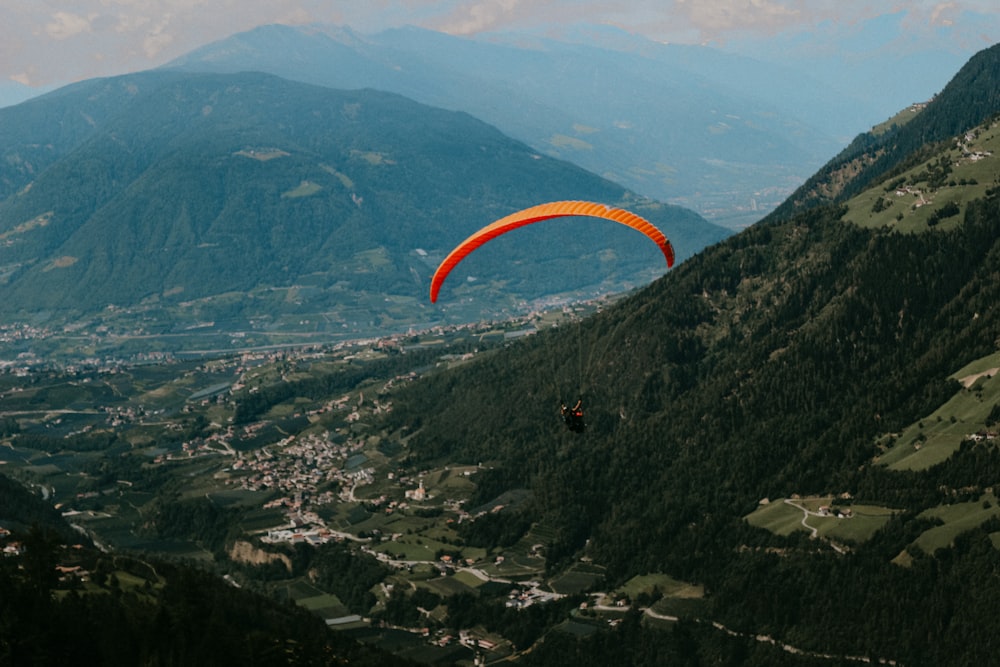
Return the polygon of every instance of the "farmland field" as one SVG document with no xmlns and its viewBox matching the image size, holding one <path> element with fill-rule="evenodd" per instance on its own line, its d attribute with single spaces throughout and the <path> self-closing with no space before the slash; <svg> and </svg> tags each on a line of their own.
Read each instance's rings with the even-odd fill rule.
<svg viewBox="0 0 1000 667">
<path fill-rule="evenodd" d="M 863 505 L 852 505 L 831 496 L 789 499 L 778 499 L 762 504 L 745 519 L 752 525 L 780 535 L 788 535 L 795 531 L 806 531 L 814 536 L 857 543 L 867 540 L 891 518 L 895 511 L 891 508 Z"/>
<path fill-rule="evenodd" d="M 550 585 L 553 591 L 557 593 L 571 595 L 593 590 L 595 586 L 603 582 L 605 571 L 603 567 L 582 563 L 574 563 L 570 568 L 550 581 Z"/>
<path fill-rule="evenodd" d="M 969 365 L 952 375 L 955 380 L 970 379 L 969 387 L 962 386 L 951 399 L 929 415 L 908 427 L 895 437 L 888 450 L 878 460 L 894 470 L 924 470 L 945 460 L 957 450 L 962 442 L 973 434 L 985 430 L 988 417 L 994 406 L 1000 403 L 1000 374 L 994 371 L 1000 364 L 999 355 L 993 354 Z"/>
<path fill-rule="evenodd" d="M 926 553 L 933 554 L 937 549 L 949 547 L 959 534 L 976 527 L 991 518 L 1000 516 L 1000 508 L 996 495 L 989 493 L 974 501 L 941 506 L 924 511 L 919 517 L 941 520 L 942 525 L 936 526 L 924 532 L 913 542 Z"/>
</svg>

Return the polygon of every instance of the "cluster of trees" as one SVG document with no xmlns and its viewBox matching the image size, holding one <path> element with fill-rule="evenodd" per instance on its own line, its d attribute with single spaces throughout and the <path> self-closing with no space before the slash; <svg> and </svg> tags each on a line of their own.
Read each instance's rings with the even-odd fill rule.
<svg viewBox="0 0 1000 667">
<path fill-rule="evenodd" d="M 435 609 L 441 602 L 441 597 L 425 588 L 417 588 L 409 594 L 402 586 L 397 586 L 392 589 L 381 610 L 375 613 L 375 618 L 390 625 L 406 627 L 418 627 L 426 621 L 425 613 Z"/>
<path fill-rule="evenodd" d="M 0 421 L 0 438 L 20 433 L 20 425 L 14 417 L 8 416 L 4 416 Z"/>
<path fill-rule="evenodd" d="M 107 451 L 113 448 L 119 441 L 119 436 L 115 431 L 96 430 L 67 436 L 53 436 L 42 433 L 19 433 L 14 440 L 16 446 L 34 450 L 52 453 L 63 451 L 88 452 Z"/>
<path fill-rule="evenodd" d="M 930 226 L 934 226 L 945 219 L 957 216 L 960 212 L 960 206 L 955 202 L 949 202 L 933 212 L 927 223 Z"/>
<path fill-rule="evenodd" d="M 117 556 L 113 568 L 144 572 L 145 584 L 124 586 L 113 572 L 105 577 L 97 590 L 71 590 L 54 596 L 58 540 L 28 537 L 25 556 L 0 560 L 0 664 L 39 666 L 72 664 L 109 666 L 145 664 L 172 665 L 404 665 L 411 663 L 359 644 L 344 635 L 330 632 L 321 618 L 293 604 L 280 604 L 267 597 L 231 586 L 213 573 L 167 562 L 139 563 L 130 568 L 128 557 Z M 97 552 L 76 553 L 75 558 L 99 572 Z"/>
<path fill-rule="evenodd" d="M 334 594 L 354 613 L 364 614 L 371 610 L 376 601 L 372 588 L 384 580 L 389 573 L 389 569 L 372 556 L 365 555 L 345 544 L 330 542 L 310 552 L 307 563 L 310 571 L 315 571 L 315 581 L 318 586 Z"/>
<path fill-rule="evenodd" d="M 736 630 L 772 633 L 806 650 L 895 659 L 901 664 L 918 665 L 949 664 L 980 664 L 992 660 L 992 638 L 1000 628 L 1000 621 L 987 609 L 1000 590 L 995 576 L 988 575 L 1000 566 L 1000 553 L 990 536 L 1000 529 L 996 519 L 956 538 L 954 544 L 931 555 L 910 548 L 911 564 L 906 568 L 890 562 L 915 536 L 920 526 L 908 519 L 896 520 L 863 548 L 844 556 L 829 554 L 807 558 L 797 555 L 785 558 L 759 550 L 748 554 L 717 579 L 712 602 L 712 617 Z"/>
<path fill-rule="evenodd" d="M 598 667 L 611 664 L 632 665 L 678 665 L 684 667 L 697 667 L 701 665 L 740 665 L 746 667 L 827 667 L 838 662 L 829 658 L 791 653 L 778 646 L 759 641 L 755 637 L 735 636 L 716 629 L 707 623 L 684 620 L 667 629 L 650 627 L 637 611 L 630 611 L 615 628 L 585 633 L 557 630 L 550 633 L 528 653 L 519 658 L 519 662 L 530 667 Z"/>
<path fill-rule="evenodd" d="M 412 663 L 355 642 L 344 634 L 331 632 L 320 617 L 297 605 L 280 603 L 268 595 L 224 582 L 216 572 L 190 564 L 124 554 L 106 554 L 95 549 L 47 503 L 16 482 L 0 474 L 0 522 L 14 529 L 9 541 L 22 544 L 23 554 L 0 558 L 0 664 L 38 666 L 73 664 L 102 666 L 147 664 L 168 665 L 407 665 Z M 369 609 L 374 601 L 368 589 L 387 574 L 373 558 L 352 558 L 346 546 L 333 544 L 318 550 L 302 546 L 291 553 L 297 577 L 314 568 L 321 581 L 355 609 Z M 159 509 L 158 522 L 172 517 L 173 530 L 226 534 L 216 512 L 207 502 L 172 504 Z M 86 583 L 75 575 L 62 581 L 56 565 L 78 566 L 88 574 Z"/>
<path fill-rule="evenodd" d="M 20 483 L 0 473 L 0 525 L 19 527 L 25 530 L 30 526 L 38 526 L 55 533 L 68 540 L 75 535 L 79 539 L 88 542 L 73 531 L 62 518 L 60 513 L 51 504 L 43 502 Z"/>
<path fill-rule="evenodd" d="M 457 529 L 459 535 L 465 544 L 474 547 L 494 548 L 512 546 L 530 529 L 534 519 L 528 512 L 520 511 L 501 512 L 487 514 L 474 521 L 466 521 L 459 523 Z"/>
<path fill-rule="evenodd" d="M 194 540 L 205 548 L 218 556 L 224 556 L 226 545 L 239 534 L 238 522 L 242 513 L 240 510 L 221 507 L 207 498 L 201 498 L 183 501 L 164 493 L 158 500 L 141 528 L 163 538 L 173 538 Z"/>
</svg>

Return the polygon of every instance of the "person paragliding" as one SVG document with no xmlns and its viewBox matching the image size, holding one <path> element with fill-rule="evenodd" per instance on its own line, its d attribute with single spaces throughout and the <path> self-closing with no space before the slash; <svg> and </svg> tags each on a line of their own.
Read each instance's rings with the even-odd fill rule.
<svg viewBox="0 0 1000 667">
<path fill-rule="evenodd" d="M 476 249 L 501 235 L 524 226 L 556 218 L 573 217 L 587 217 L 604 219 L 631 228 L 644 235 L 661 250 L 668 268 L 673 266 L 675 259 L 674 250 L 670 242 L 662 232 L 646 219 L 627 210 L 589 201 L 555 201 L 534 206 L 509 214 L 479 229 L 456 247 L 441 261 L 432 277 L 430 287 L 430 301 L 436 304 L 443 283 L 453 269 Z M 581 433 L 586 429 L 581 398 L 573 407 L 561 406 L 561 416 L 566 427 L 572 432 Z"/>
<path fill-rule="evenodd" d="M 565 425 L 571 432 L 580 433 L 585 430 L 584 414 L 582 408 L 582 398 L 580 398 L 572 408 L 568 408 L 564 403 L 561 407 L 561 415 Z"/>
</svg>

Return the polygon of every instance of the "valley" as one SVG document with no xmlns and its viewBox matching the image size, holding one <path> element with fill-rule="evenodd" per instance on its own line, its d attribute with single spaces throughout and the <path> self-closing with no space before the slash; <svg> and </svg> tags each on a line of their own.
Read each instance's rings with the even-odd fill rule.
<svg viewBox="0 0 1000 667">
<path fill-rule="evenodd" d="M 609 589 L 606 568 L 583 553 L 554 570 L 547 557 L 558 528 L 541 521 L 514 531 L 511 538 L 476 538 L 476 526 L 498 524 L 532 498 L 531 489 L 511 489 L 495 497 L 484 497 L 476 482 L 497 463 L 486 459 L 431 463 L 410 449 L 412 433 L 385 427 L 397 391 L 421 378 L 495 353 L 537 332 L 574 321 L 598 303 L 581 310 L 559 309 L 524 319 L 440 329 L 419 334 L 192 359 L 167 358 L 141 364 L 71 365 L 59 368 L 12 367 L 0 376 L 0 471 L 32 488 L 105 552 L 135 554 L 195 564 L 222 574 L 229 583 L 295 602 L 323 619 L 329 628 L 419 662 L 505 659 L 521 653 L 551 629 L 588 635 L 600 628 L 615 627 L 637 606 L 650 627 L 686 620 L 704 623 L 733 638 L 744 635 L 712 619 L 703 588 L 660 574 L 637 576 Z M 866 542 L 903 508 L 857 504 L 846 494 L 766 500 L 744 520 L 777 535 L 804 533 L 819 546 L 843 554 Z M 995 497 L 925 512 L 944 521 L 917 538 L 913 545 L 930 552 L 1000 512 Z M 296 563 L 314 562 L 327 548 L 368 566 L 367 589 L 350 592 L 338 577 Z M 456 627 L 456 601 L 499 604 L 516 613 L 505 625 L 516 641 L 493 626 Z M 993 374 L 988 368 L 954 400 L 979 402 Z M 535 605 L 557 610 L 532 632 L 516 629 Z M 70 576 L 84 589 L 98 591 L 88 570 L 77 567 Z M 821 655 L 760 635 L 755 641 L 805 655 Z M 965 375 L 992 362 L 989 357 L 958 372 Z M 554 408 L 550 427 L 556 434 L 561 428 Z"/>
<path fill-rule="evenodd" d="M 404 655 L 439 658 L 480 652 L 497 660 L 518 650 L 508 638 L 473 627 L 450 633 L 443 601 L 458 597 L 506 600 L 506 608 L 518 611 L 563 600 L 584 608 L 570 623 L 590 632 L 627 612 L 623 591 L 594 594 L 604 580 L 604 568 L 585 559 L 557 572 L 547 571 L 545 553 L 554 528 L 539 523 L 506 547 L 471 546 L 464 528 L 483 516 L 495 517 L 530 499 L 529 489 L 510 491 L 488 500 L 477 498 L 476 477 L 491 461 L 453 462 L 439 466 L 413 465 L 405 433 L 386 432 L 379 418 L 392 409 L 393 391 L 425 374 L 463 364 L 532 333 L 582 316 L 569 308 L 500 324 L 470 325 L 396 337 L 193 360 L 171 358 L 140 364 L 72 364 L 56 369 L 34 367 L 29 360 L 0 374 L 0 471 L 32 488 L 105 552 L 154 556 L 209 567 L 234 583 L 291 599 L 323 618 L 330 627 Z M 318 550 L 328 546 L 346 550 L 380 572 L 360 606 L 291 563 L 301 549 Z M 443 602 L 388 623 L 385 615 L 403 603 L 395 588 Z M 650 610 L 651 617 L 675 611 L 669 601 L 699 599 L 683 586 L 676 595 L 666 594 Z M 667 577 L 631 586 L 631 598 L 670 583 Z M 90 571 L 75 569 L 78 584 L 95 591 Z M 555 409 L 551 428 L 561 428 Z M 321 377 L 322 391 L 311 385 Z"/>
</svg>

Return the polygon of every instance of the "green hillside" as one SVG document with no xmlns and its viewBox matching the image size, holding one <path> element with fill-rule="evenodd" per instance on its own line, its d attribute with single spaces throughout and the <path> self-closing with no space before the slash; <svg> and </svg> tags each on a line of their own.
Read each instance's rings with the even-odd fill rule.
<svg viewBox="0 0 1000 667">
<path fill-rule="evenodd" d="M 566 163 L 541 156 L 468 115 L 425 107 L 398 96 L 372 91 L 337 91 L 258 74 L 211 75 L 152 72 L 82 83 L 1 112 L 4 198 L 0 202 L 0 312 L 5 318 L 58 329 L 68 327 L 80 338 L 152 336 L 158 350 L 214 346 L 205 339 L 211 332 L 225 348 L 234 334 L 255 334 L 258 344 L 287 342 L 279 336 L 356 337 L 492 316 L 544 298 L 624 290 L 649 281 L 664 271 L 639 236 L 619 226 L 580 221 L 568 234 L 566 225 L 542 225 L 478 255 L 452 282 L 472 289 L 448 308 L 430 309 L 427 299 L 429 276 L 445 253 L 474 230 L 521 207 L 558 199 L 589 199 L 633 208 L 664 229 L 683 258 L 727 235 L 689 211 L 639 199 L 621 187 Z M 45 131 L 62 136 L 62 141 L 40 144 Z M 200 338 L 189 341 L 191 327 L 198 325 Z M 86 356 L 95 350 L 74 342 Z"/>
<path fill-rule="evenodd" d="M 925 156 L 919 164 L 894 173 L 891 179 L 856 195 L 846 202 L 848 209 L 843 219 L 860 225 L 874 227 L 889 227 L 902 231 L 920 231 L 934 226 L 952 227 L 961 223 L 967 202 L 981 199 L 996 187 L 995 176 L 997 168 L 994 162 L 1000 158 L 1000 124 L 993 121 L 972 129 L 951 142 L 940 142 L 938 150 Z"/>
</svg>

